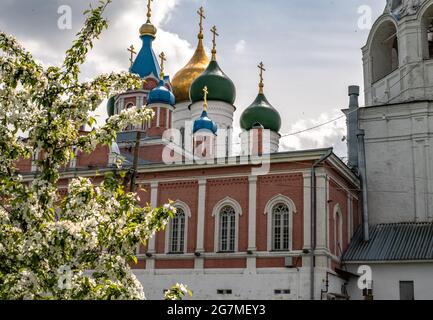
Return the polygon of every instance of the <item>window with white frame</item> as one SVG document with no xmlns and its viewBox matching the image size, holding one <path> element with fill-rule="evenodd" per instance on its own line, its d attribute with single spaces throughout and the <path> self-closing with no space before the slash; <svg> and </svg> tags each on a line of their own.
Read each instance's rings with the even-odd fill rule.
<svg viewBox="0 0 433 320">
<path fill-rule="evenodd" d="M 295 203 L 288 197 L 279 193 L 268 201 L 265 207 L 264 214 L 267 215 L 267 251 L 291 251 L 293 244 L 293 224 L 294 214 L 298 213 Z"/>
<path fill-rule="evenodd" d="M 180 208 L 176 208 L 177 212 L 176 214 L 170 222 L 169 245 L 169 253 L 178 253 L 176 254 L 184 253 L 185 249 L 185 226 L 186 216 L 184 210 Z"/>
<path fill-rule="evenodd" d="M 213 208 L 212 215 L 215 219 L 214 230 L 214 251 L 217 253 L 230 253 L 239 251 L 238 245 L 239 246 L 238 240 L 240 223 L 240 218 L 242 215 L 242 208 L 238 201 L 230 197 L 226 197 L 218 202 Z"/>
<path fill-rule="evenodd" d="M 173 205 L 176 209 L 176 214 L 169 222 L 165 231 L 165 254 L 183 254 L 187 252 L 188 230 L 188 223 L 191 216 L 191 211 L 189 206 L 184 202 L 178 199 Z"/>
<path fill-rule="evenodd" d="M 272 251 L 290 251 L 290 211 L 287 205 L 283 203 L 278 203 L 273 207 L 272 212 Z"/>
<path fill-rule="evenodd" d="M 235 209 L 231 206 L 225 206 L 220 210 L 219 223 L 219 252 L 235 252 L 236 236 L 236 214 Z"/>
</svg>

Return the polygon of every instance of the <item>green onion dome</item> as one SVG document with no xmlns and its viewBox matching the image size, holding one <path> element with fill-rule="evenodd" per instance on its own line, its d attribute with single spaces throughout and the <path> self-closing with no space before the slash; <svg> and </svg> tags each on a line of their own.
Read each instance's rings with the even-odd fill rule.
<svg viewBox="0 0 433 320">
<path fill-rule="evenodd" d="M 111 96 L 113 97 L 110 97 L 107 103 L 107 113 L 109 117 L 113 116 L 114 115 L 115 107 L 115 96 Z"/>
<path fill-rule="evenodd" d="M 236 89 L 234 84 L 230 78 L 223 72 L 216 61 L 212 60 L 209 64 L 207 68 L 192 84 L 190 90 L 190 98 L 193 103 L 203 101 L 204 97 L 203 89 L 206 85 L 209 90 L 209 94 L 207 100 L 219 101 L 223 101 L 233 105 L 235 101 L 236 97 Z"/>
<path fill-rule="evenodd" d="M 274 132 L 278 133 L 281 128 L 281 119 L 280 115 L 276 109 L 269 103 L 264 94 L 260 93 L 259 94 L 253 103 L 245 110 L 241 116 L 240 123 L 242 129 L 248 131 L 259 125 L 261 125 L 264 129 L 268 129 Z"/>
</svg>

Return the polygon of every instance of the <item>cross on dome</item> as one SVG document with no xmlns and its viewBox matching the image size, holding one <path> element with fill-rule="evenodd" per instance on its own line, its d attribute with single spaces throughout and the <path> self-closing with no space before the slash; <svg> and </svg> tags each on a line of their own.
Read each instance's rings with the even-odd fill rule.
<svg viewBox="0 0 433 320">
<path fill-rule="evenodd" d="M 260 82 L 259 84 L 260 94 L 263 94 L 264 84 L 263 72 L 267 70 L 265 68 L 263 62 L 259 62 L 261 63 L 258 66 L 258 67 L 260 71 Z"/>
<path fill-rule="evenodd" d="M 216 52 L 217 54 L 216 47 L 216 37 L 220 35 L 217 33 L 217 29 L 216 26 L 213 26 L 211 30 L 211 31 L 213 35 L 213 41 L 212 39 L 213 44 L 212 55 L 212 60 L 215 61 L 216 61 Z"/>
<path fill-rule="evenodd" d="M 151 23 L 151 19 L 150 21 L 152 15 L 151 12 L 152 14 L 151 3 L 155 0 L 148 0 L 147 9 L 147 23 Z"/>
<path fill-rule="evenodd" d="M 209 93 L 208 88 L 206 85 L 203 89 L 204 95 L 204 100 L 203 107 L 204 111 L 207 111 L 207 97 Z"/>
<path fill-rule="evenodd" d="M 162 81 L 164 78 L 164 64 L 166 60 L 167 62 L 166 56 L 164 52 L 161 52 L 160 56 L 159 54 L 160 62 L 160 66 L 161 70 L 160 77 Z"/>
<path fill-rule="evenodd" d="M 130 65 L 132 66 L 134 61 L 134 55 L 138 54 L 137 53 L 135 50 L 134 46 L 132 45 L 127 49 L 128 53 L 129 51 L 131 55 L 129 61 L 130 61 Z"/>
<path fill-rule="evenodd" d="M 200 8 L 197 12 L 197 13 L 200 17 L 199 28 L 200 26 L 199 39 L 201 39 L 203 38 L 203 20 L 206 19 L 206 18 L 203 6 L 202 8 L 201 6 Z"/>
</svg>

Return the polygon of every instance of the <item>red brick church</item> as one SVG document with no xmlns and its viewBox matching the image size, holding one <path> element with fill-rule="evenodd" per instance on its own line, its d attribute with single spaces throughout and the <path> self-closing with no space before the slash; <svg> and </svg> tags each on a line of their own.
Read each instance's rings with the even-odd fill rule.
<svg viewBox="0 0 433 320">
<path fill-rule="evenodd" d="M 348 274 L 341 264 L 341 257 L 354 233 L 362 222 L 358 203 L 360 184 L 357 176 L 329 149 L 279 152 L 281 120 L 278 110 L 266 99 L 263 78 L 264 65 L 260 64 L 259 94 L 241 116 L 240 152 L 234 153 L 233 133 L 236 93 L 235 85 L 219 66 L 216 48 L 217 29 L 213 28 L 213 47 L 210 60 L 203 46 L 203 24 L 204 12 L 200 9 L 200 26 L 197 48 L 189 63 L 171 79 L 163 73 L 164 54 L 160 64 L 151 46 L 157 32 L 150 19 L 139 29 L 143 44 L 130 70 L 145 80 L 141 90 L 128 91 L 111 98 L 108 103 L 108 112 L 110 116 L 132 106 L 147 106 L 155 111 L 155 118 L 138 128 L 128 128 L 118 134 L 117 144 L 107 147 L 99 147 L 90 155 L 79 153 L 63 173 L 59 188 L 66 191 L 68 180 L 78 176 L 91 177 L 97 184 L 104 172 L 115 170 L 114 162 L 122 157 L 125 169 L 133 166 L 138 132 L 140 132 L 136 182 L 142 203 L 157 206 L 173 200 L 178 211 L 164 232 L 160 232 L 138 251 L 138 264 L 133 266 L 149 299 L 160 299 L 164 291 L 177 282 L 184 282 L 194 291 L 194 299 L 322 299 L 347 297 L 346 286 Z M 32 179 L 33 163 L 39 155 L 35 154 L 33 159 L 20 161 L 19 168 L 26 179 Z"/>
</svg>

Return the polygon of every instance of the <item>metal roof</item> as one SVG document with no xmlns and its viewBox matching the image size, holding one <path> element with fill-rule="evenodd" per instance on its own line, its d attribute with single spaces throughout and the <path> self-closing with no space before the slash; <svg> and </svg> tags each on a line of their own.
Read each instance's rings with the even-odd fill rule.
<svg viewBox="0 0 433 320">
<path fill-rule="evenodd" d="M 359 228 L 342 258 L 343 262 L 374 262 L 404 261 L 433 260 L 433 223 L 398 223 L 394 224 L 381 224 L 370 227 L 370 240 L 364 243 L 362 228 Z"/>
</svg>

